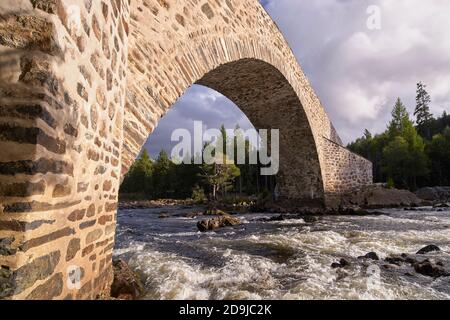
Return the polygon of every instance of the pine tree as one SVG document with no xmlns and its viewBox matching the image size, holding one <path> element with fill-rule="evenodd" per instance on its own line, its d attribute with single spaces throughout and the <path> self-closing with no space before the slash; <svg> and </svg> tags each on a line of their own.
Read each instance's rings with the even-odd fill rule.
<svg viewBox="0 0 450 320">
<path fill-rule="evenodd" d="M 135 193 L 144 194 L 147 196 L 151 196 L 153 189 L 152 179 L 153 169 L 153 164 L 146 149 L 145 148 L 139 159 L 136 160 L 125 177 L 124 181 L 121 187 L 121 192 L 126 193 Z"/>
<path fill-rule="evenodd" d="M 398 98 L 394 107 L 391 114 L 392 114 L 392 119 L 389 124 L 388 129 L 389 134 L 391 138 L 393 138 L 401 134 L 406 126 L 411 122 L 409 118 L 409 115 L 405 107 L 400 98 Z"/>
<path fill-rule="evenodd" d="M 240 150 L 240 152 L 245 151 L 245 142 L 243 134 L 241 129 L 238 123 L 235 127 L 234 132 L 234 162 L 240 170 L 241 173 L 238 178 L 236 182 L 236 186 L 235 189 L 239 191 L 239 195 L 242 195 L 243 185 L 243 178 L 247 170 L 246 171 L 247 167 L 248 166 L 243 163 L 241 161 L 246 159 L 240 159 L 241 156 L 246 157 L 246 152 L 242 155 L 240 155 L 238 150 Z"/>
<path fill-rule="evenodd" d="M 155 196 L 161 198 L 167 197 L 172 191 L 172 182 L 171 171 L 173 164 L 170 160 L 167 153 L 163 149 L 159 154 L 157 159 L 154 165 L 154 173 L 153 177 Z"/>
<path fill-rule="evenodd" d="M 426 85 L 420 82 L 417 85 L 416 106 L 414 114 L 416 117 L 416 123 L 418 127 L 420 133 L 424 136 L 429 140 L 431 139 L 430 129 L 429 127 L 430 121 L 434 118 L 430 112 L 430 106 L 431 100 L 430 96 L 426 90 Z"/>
<path fill-rule="evenodd" d="M 383 148 L 383 172 L 394 181 L 396 186 L 404 187 L 408 187 L 415 190 L 417 186 L 417 179 L 428 175 L 428 160 L 424 151 L 425 147 L 424 141 L 415 128 L 413 122 L 409 119 L 409 115 L 405 107 L 402 103 L 400 99 L 398 99 L 392 111 L 392 119 L 388 128 L 389 136 L 389 141 L 386 147 Z"/>
<path fill-rule="evenodd" d="M 450 127 L 446 127 L 440 134 L 436 134 L 432 139 L 427 148 L 427 152 L 431 160 L 431 164 L 432 170 L 431 175 L 432 181 L 434 185 L 438 185 L 445 186 L 450 184 Z"/>
<path fill-rule="evenodd" d="M 224 125 L 222 123 L 220 130 L 221 136 L 217 138 L 220 139 L 221 139 L 222 145 L 223 150 L 219 150 L 226 158 L 227 156 L 227 147 L 229 140 L 228 142 L 228 137 L 226 129 Z"/>
</svg>

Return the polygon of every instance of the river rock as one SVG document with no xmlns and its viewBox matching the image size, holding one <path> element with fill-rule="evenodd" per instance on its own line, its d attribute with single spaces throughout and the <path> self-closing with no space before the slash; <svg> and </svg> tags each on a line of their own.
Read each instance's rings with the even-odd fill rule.
<svg viewBox="0 0 450 320">
<path fill-rule="evenodd" d="M 202 232 L 210 231 L 218 229 L 224 227 L 229 226 L 233 226 L 241 224 L 241 223 L 240 219 L 226 215 L 227 216 L 222 216 L 208 220 L 203 220 L 198 222 L 197 225 L 198 229 Z"/>
<path fill-rule="evenodd" d="M 224 216 L 228 215 L 227 213 L 221 210 L 217 209 L 207 209 L 206 211 L 205 209 L 204 215 L 211 216 Z"/>
<path fill-rule="evenodd" d="M 413 264 L 417 262 L 417 260 L 415 256 L 404 253 L 400 256 L 403 258 L 405 263 Z"/>
<path fill-rule="evenodd" d="M 428 187 L 420 189 L 419 190 L 415 192 L 417 196 L 422 199 L 430 201 L 450 201 L 450 187 Z"/>
<path fill-rule="evenodd" d="M 275 216 L 267 218 L 267 217 L 259 219 L 258 221 L 265 222 L 283 221 L 286 219 L 282 216 L 284 215 L 278 215 L 276 216 Z"/>
<path fill-rule="evenodd" d="M 162 199 L 158 200 L 134 200 L 136 201 L 128 200 L 130 201 L 124 200 L 120 200 L 118 205 L 120 209 L 157 209 L 166 207 L 171 206 L 169 207 L 177 206 L 186 209 L 192 208 L 192 205 L 189 200 Z"/>
<path fill-rule="evenodd" d="M 432 252 L 438 252 L 442 250 L 437 246 L 435 245 L 429 245 L 419 250 L 416 254 L 421 254 L 419 255 L 426 254 Z"/>
<path fill-rule="evenodd" d="M 371 215 L 371 213 L 358 207 L 341 207 L 337 209 L 334 209 L 332 208 L 326 212 L 327 214 L 331 215 L 352 216 L 357 215 L 362 216 L 366 216 Z"/>
<path fill-rule="evenodd" d="M 396 265 L 400 266 L 404 261 L 403 259 L 397 256 L 395 257 L 387 257 L 386 256 L 385 261 L 389 263 L 389 264 Z"/>
<path fill-rule="evenodd" d="M 415 194 L 407 190 L 392 189 L 388 189 L 378 185 L 373 185 L 348 195 L 340 198 L 340 205 L 344 207 L 352 205 L 355 206 L 360 206 L 367 209 L 372 209 L 392 207 L 416 207 L 422 204 L 423 200 L 419 199 Z"/>
<path fill-rule="evenodd" d="M 305 223 L 314 223 L 318 221 L 319 219 L 318 217 L 314 216 L 301 216 L 299 217 L 305 221 Z"/>
<path fill-rule="evenodd" d="M 450 276 L 450 272 L 449 274 L 443 267 L 443 263 L 437 263 L 428 259 L 424 260 L 424 261 L 415 263 L 414 268 L 416 272 L 426 276 L 437 278 L 438 277 L 445 277 Z"/>
<path fill-rule="evenodd" d="M 442 208 L 440 209 L 445 208 L 450 208 L 450 203 L 438 203 L 440 204 L 436 204 L 432 207 L 437 208 Z"/>
<path fill-rule="evenodd" d="M 368 207 L 376 208 L 385 207 L 396 207 L 407 206 L 412 207 L 420 205 L 421 201 L 416 195 L 411 192 L 407 190 L 387 189 L 377 189 L 372 192 L 366 199 L 366 203 Z"/>
<path fill-rule="evenodd" d="M 136 300 L 144 293 L 144 288 L 139 276 L 139 275 L 132 271 L 126 262 L 121 259 L 113 261 L 114 279 L 111 288 L 111 297 L 116 298 L 122 300 Z"/>
<path fill-rule="evenodd" d="M 384 258 L 386 259 L 384 260 L 390 264 L 399 266 L 406 263 L 411 264 L 413 264 L 417 262 L 417 260 L 413 257 L 407 254 L 404 253 L 400 255 L 395 255 L 388 257 Z"/>
<path fill-rule="evenodd" d="M 189 218 L 194 218 L 198 216 L 203 216 L 203 212 L 190 212 L 192 213 L 188 213 L 184 215 L 184 217 Z"/>
<path fill-rule="evenodd" d="M 371 252 L 367 253 L 367 254 L 363 256 L 359 256 L 358 259 L 365 259 L 374 260 L 376 261 L 380 260 L 377 254 L 378 253 L 372 252 Z"/>
<path fill-rule="evenodd" d="M 275 216 L 268 219 L 268 221 L 283 221 L 286 219 L 282 216 L 284 215 L 277 215 L 279 216 Z"/>
<path fill-rule="evenodd" d="M 341 267 L 340 263 L 336 262 L 335 262 L 331 264 L 331 268 L 335 269 L 340 268 L 341 268 Z"/>
<path fill-rule="evenodd" d="M 343 258 L 342 257 L 338 263 L 332 263 L 331 268 L 335 269 L 340 268 L 344 268 L 350 265 L 350 262 L 347 260 Z"/>
</svg>

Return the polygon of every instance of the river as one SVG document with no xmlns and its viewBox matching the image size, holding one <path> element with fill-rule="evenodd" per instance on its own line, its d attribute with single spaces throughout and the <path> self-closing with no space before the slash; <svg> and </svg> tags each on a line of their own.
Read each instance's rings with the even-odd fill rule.
<svg viewBox="0 0 450 320">
<path fill-rule="evenodd" d="M 167 206 L 159 209 L 119 210 L 115 255 L 127 261 L 142 276 L 146 291 L 144 299 L 450 299 L 450 277 L 433 278 L 417 274 L 411 265 L 394 266 L 382 261 L 387 256 L 404 253 L 413 254 L 426 245 L 435 243 L 443 252 L 429 254 L 430 259 L 437 259 L 448 267 L 450 263 L 450 210 L 440 211 L 424 207 L 418 211 L 408 211 L 397 209 L 382 210 L 383 215 L 363 216 L 324 216 L 313 222 L 306 222 L 300 218 L 281 221 L 262 222 L 260 218 L 276 216 L 271 214 L 250 214 L 237 216 L 244 221 L 243 225 L 221 229 L 215 232 L 199 233 L 195 223 L 203 218 L 187 218 L 183 215 L 200 209 Z M 356 258 L 374 250 L 380 257 L 381 261 L 367 261 Z M 344 257 L 351 263 L 349 267 L 333 269 L 330 265 Z M 163 219 L 158 216 L 163 212 L 169 216 Z"/>
</svg>

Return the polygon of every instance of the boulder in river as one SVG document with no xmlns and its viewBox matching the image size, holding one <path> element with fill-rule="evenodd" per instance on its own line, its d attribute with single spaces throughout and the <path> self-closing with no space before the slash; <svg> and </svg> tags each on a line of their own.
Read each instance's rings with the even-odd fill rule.
<svg viewBox="0 0 450 320">
<path fill-rule="evenodd" d="M 386 257 L 385 260 L 387 262 L 390 264 L 400 266 L 404 261 L 405 260 L 400 257 L 397 256 L 393 257 Z"/>
<path fill-rule="evenodd" d="M 350 265 L 350 262 L 347 260 L 343 258 L 342 257 L 338 263 L 332 263 L 331 267 L 334 269 L 340 268 L 344 268 Z"/>
<path fill-rule="evenodd" d="M 301 216 L 299 217 L 305 221 L 305 223 L 314 223 L 318 221 L 319 219 L 318 217 L 314 216 Z"/>
<path fill-rule="evenodd" d="M 363 256 L 359 256 L 358 259 L 365 259 L 374 260 L 376 261 L 380 260 L 377 254 L 378 253 L 372 252 L 371 252 L 367 253 L 367 254 Z"/>
<path fill-rule="evenodd" d="M 367 207 L 377 208 L 384 207 L 398 207 L 407 206 L 412 207 L 420 205 L 421 201 L 416 195 L 407 190 L 387 189 L 375 189 L 371 194 L 367 196 L 366 201 Z"/>
<path fill-rule="evenodd" d="M 241 224 L 241 223 L 240 219 L 226 215 L 211 219 L 199 221 L 197 224 L 198 229 L 202 232 L 211 231 L 224 227 L 229 226 L 233 226 Z"/>
<path fill-rule="evenodd" d="M 282 216 L 284 215 L 279 215 L 271 217 L 266 217 L 257 219 L 257 221 L 264 222 L 270 222 L 279 221 L 283 221 L 286 219 Z"/>
<path fill-rule="evenodd" d="M 113 261 L 114 279 L 111 288 L 111 297 L 116 298 L 122 300 L 136 300 L 143 294 L 144 290 L 143 285 L 140 279 L 139 275 L 132 271 L 131 269 L 125 261 L 121 259 Z"/>
<path fill-rule="evenodd" d="M 432 252 L 438 252 L 442 250 L 437 246 L 435 245 L 429 245 L 419 250 L 416 254 L 421 254 L 419 255 L 426 254 Z"/>
<path fill-rule="evenodd" d="M 400 255 L 393 255 L 385 258 L 385 261 L 390 264 L 399 266 L 403 264 L 413 264 L 417 262 L 417 260 L 412 256 L 404 253 Z"/>
<path fill-rule="evenodd" d="M 198 216 L 202 216 L 205 214 L 202 212 L 191 212 L 186 214 L 185 213 L 184 217 L 189 218 L 194 218 Z"/>
<path fill-rule="evenodd" d="M 339 200 L 342 207 L 355 206 L 361 206 L 362 208 L 369 209 L 404 207 L 416 207 L 422 205 L 423 200 L 418 197 L 413 193 L 407 190 L 392 189 L 388 189 L 378 185 L 372 185 L 364 188 L 351 194 L 344 196 Z"/>
<path fill-rule="evenodd" d="M 403 257 L 399 255 L 392 255 L 394 256 L 387 257 L 383 260 L 390 264 L 392 264 L 398 266 L 399 266 L 406 262 L 404 257 Z"/>
<path fill-rule="evenodd" d="M 440 209 L 445 208 L 450 208 L 450 203 L 438 203 L 440 204 L 436 204 L 432 207 L 437 208 L 442 208 Z"/>
<path fill-rule="evenodd" d="M 284 215 L 277 215 L 279 216 L 275 216 L 268 219 L 267 221 L 283 221 L 286 219 L 282 216 Z"/>
<path fill-rule="evenodd" d="M 426 187 L 416 191 L 416 195 L 420 198 L 425 200 L 434 201 L 450 201 L 450 187 Z"/>
<path fill-rule="evenodd" d="M 335 215 L 347 216 L 345 215 L 353 216 L 367 216 L 372 215 L 372 213 L 359 207 L 341 207 L 343 208 L 339 208 L 336 210 L 332 210 L 328 213 Z"/>
<path fill-rule="evenodd" d="M 400 256 L 403 258 L 405 263 L 408 263 L 413 265 L 413 264 L 417 262 L 417 260 L 415 256 L 404 253 Z"/>
<path fill-rule="evenodd" d="M 424 260 L 425 261 L 414 263 L 414 268 L 416 272 L 426 276 L 437 278 L 440 277 L 445 277 L 450 276 L 450 273 L 445 270 L 442 263 L 437 263 L 428 259 Z"/>
<path fill-rule="evenodd" d="M 205 210 L 204 215 L 215 216 L 224 216 L 228 215 L 227 213 L 221 210 L 217 209 L 213 208 L 215 209 L 209 209 Z"/>
</svg>

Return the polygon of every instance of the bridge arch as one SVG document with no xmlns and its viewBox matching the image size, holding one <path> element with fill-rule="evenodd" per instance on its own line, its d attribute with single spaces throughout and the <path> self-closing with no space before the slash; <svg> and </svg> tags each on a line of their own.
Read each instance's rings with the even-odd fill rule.
<svg viewBox="0 0 450 320">
<path fill-rule="evenodd" d="M 121 180 L 159 120 L 191 84 L 200 83 L 221 92 L 237 104 L 257 127 L 281 129 L 281 190 L 285 199 L 296 202 L 307 200 L 320 205 L 330 202 L 333 197 L 371 183 L 371 163 L 346 150 L 281 33 L 257 0 L 189 1 L 161 0 L 126 0 L 104 1 L 69 0 L 54 1 L 42 0 L 5 0 L 0 3 L 0 148 L 5 151 L 0 154 L 0 298 L 82 299 L 95 297 L 107 291 L 111 280 L 111 266 L 118 192 Z"/>
<path fill-rule="evenodd" d="M 324 169 L 325 165 L 321 144 L 324 137 L 341 145 L 341 142 L 290 49 L 277 27 L 257 1 L 234 1 L 204 2 L 188 8 L 182 3 L 166 3 L 168 7 L 160 6 L 157 1 L 143 7 L 140 2 L 132 2 L 129 44 L 129 62 L 128 101 L 125 108 L 124 125 L 125 144 L 122 153 L 123 175 L 131 165 L 149 134 L 153 131 L 158 121 L 191 84 L 198 83 L 219 91 L 236 103 L 258 128 L 281 128 L 281 172 L 279 178 L 283 196 L 291 200 L 319 204 L 325 202 Z M 160 21 L 174 21 L 159 28 L 144 23 L 150 16 L 154 16 Z"/>
<path fill-rule="evenodd" d="M 323 205 L 324 195 L 321 165 L 319 161 L 318 150 L 313 133 L 305 112 L 294 90 L 281 73 L 273 65 L 261 60 L 246 58 L 223 64 L 206 73 L 194 83 L 208 87 L 223 94 L 236 104 L 249 119 L 256 129 L 280 129 L 280 171 L 277 178 L 281 196 L 285 199 L 293 199 L 305 205 Z M 123 148 L 122 159 L 129 157 L 130 161 L 123 160 L 123 171 L 127 170 L 127 164 L 132 162 L 140 151 L 143 144 L 151 131 L 145 130 L 139 135 L 130 124 L 130 134 L 125 126 L 125 144 L 135 144 L 136 148 L 132 151 L 128 148 Z M 143 112 L 148 113 L 145 106 Z M 134 140 L 129 142 L 126 138 Z M 128 108 L 134 108 L 129 104 Z M 163 109 L 163 115 L 167 109 Z"/>
</svg>

